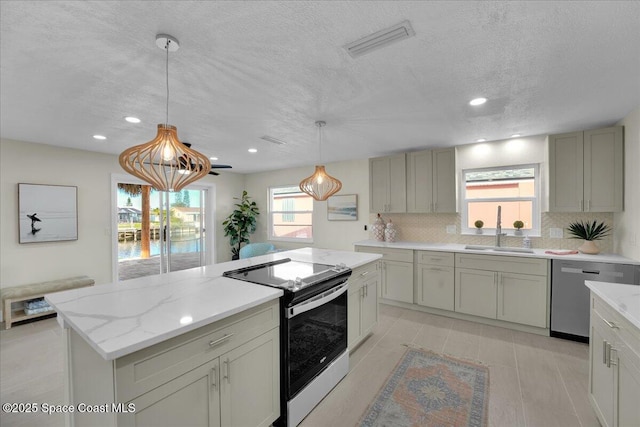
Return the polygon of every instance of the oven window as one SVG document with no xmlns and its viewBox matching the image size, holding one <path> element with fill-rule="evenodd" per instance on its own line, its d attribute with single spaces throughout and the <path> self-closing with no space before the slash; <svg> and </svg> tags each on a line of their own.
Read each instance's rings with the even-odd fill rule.
<svg viewBox="0 0 640 427">
<path fill-rule="evenodd" d="M 347 291 L 337 298 L 312 310 L 299 314 L 288 320 L 288 352 L 289 370 L 288 374 L 289 392 L 289 399 L 295 395 L 338 356 L 347 349 Z"/>
</svg>

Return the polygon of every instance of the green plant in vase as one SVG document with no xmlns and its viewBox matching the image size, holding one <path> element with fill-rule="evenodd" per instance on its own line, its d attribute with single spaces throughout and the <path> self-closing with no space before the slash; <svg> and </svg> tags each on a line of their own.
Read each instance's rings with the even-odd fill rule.
<svg viewBox="0 0 640 427">
<path fill-rule="evenodd" d="M 232 247 L 232 259 L 239 259 L 239 251 L 243 243 L 250 243 L 249 236 L 256 231 L 257 221 L 257 215 L 259 215 L 259 210 L 256 203 L 250 200 L 247 191 L 243 191 L 241 199 L 233 198 L 240 201 L 240 203 L 235 204 L 236 208 L 227 218 L 223 223 L 225 235 L 230 237 L 230 244 Z"/>
<path fill-rule="evenodd" d="M 474 223 L 475 228 L 476 226 L 476 234 L 482 234 L 483 231 L 482 228 L 484 226 L 484 222 L 481 220 L 476 220 Z"/>
<path fill-rule="evenodd" d="M 523 221 L 517 220 L 515 222 L 514 220 L 513 226 L 515 229 L 515 235 L 522 235 L 522 231 L 521 230 L 524 226 L 524 225 Z"/>
<path fill-rule="evenodd" d="M 594 241 L 599 240 L 609 235 L 611 231 L 611 228 L 603 222 L 598 223 L 595 219 L 593 222 L 588 222 L 578 221 L 570 223 L 567 229 L 570 238 L 581 239 L 585 242 L 577 249 L 582 253 L 587 254 L 598 254 L 600 251 Z"/>
</svg>

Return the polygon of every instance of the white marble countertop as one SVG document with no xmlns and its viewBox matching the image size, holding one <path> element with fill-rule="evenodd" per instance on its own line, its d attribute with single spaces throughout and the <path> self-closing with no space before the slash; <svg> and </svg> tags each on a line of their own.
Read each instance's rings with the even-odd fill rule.
<svg viewBox="0 0 640 427">
<path fill-rule="evenodd" d="M 585 281 L 585 285 L 594 293 L 605 301 L 609 305 L 640 330 L 640 286 L 636 285 L 621 284 L 592 281 Z"/>
<path fill-rule="evenodd" d="M 343 263 L 352 268 L 374 261 L 381 255 L 307 248 L 245 259 L 113 283 L 48 294 L 46 299 L 58 313 L 59 322 L 65 327 L 72 328 L 80 335 L 106 360 L 113 360 L 134 352 L 280 297 L 282 290 L 222 277 L 224 271 L 284 258 L 298 261 L 331 264 Z"/>
<path fill-rule="evenodd" d="M 558 249 L 544 249 L 532 248 L 533 253 L 509 252 L 501 252 L 489 250 L 481 250 L 465 249 L 466 244 L 440 243 L 429 243 L 402 241 L 390 243 L 374 240 L 364 240 L 353 243 L 356 246 L 364 246 L 389 248 L 450 252 L 467 253 L 473 253 L 489 255 L 515 256 L 582 261 L 625 264 L 636 265 L 640 265 L 640 261 L 613 254 L 602 253 L 595 255 L 580 254 L 561 255 L 545 253 L 547 251 L 567 252 L 566 250 Z M 516 250 L 523 248 L 515 248 Z"/>
</svg>

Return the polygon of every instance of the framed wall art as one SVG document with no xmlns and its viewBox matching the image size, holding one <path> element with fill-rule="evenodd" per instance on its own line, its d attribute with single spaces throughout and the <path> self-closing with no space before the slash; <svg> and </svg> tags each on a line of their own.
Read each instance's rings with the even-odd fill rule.
<svg viewBox="0 0 640 427">
<path fill-rule="evenodd" d="M 348 195 L 338 195 L 332 196 L 327 199 L 327 206 L 328 220 L 333 221 L 357 221 L 357 194 L 350 194 Z"/>
<path fill-rule="evenodd" d="M 18 183 L 18 192 L 19 243 L 33 243 L 78 240 L 77 214 L 77 187 L 72 186 L 28 184 Z"/>
</svg>

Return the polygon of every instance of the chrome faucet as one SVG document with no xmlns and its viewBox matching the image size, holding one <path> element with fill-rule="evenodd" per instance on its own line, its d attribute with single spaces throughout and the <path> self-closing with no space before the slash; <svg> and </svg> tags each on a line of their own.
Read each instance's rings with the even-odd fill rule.
<svg viewBox="0 0 640 427">
<path fill-rule="evenodd" d="M 501 207 L 499 204 L 497 211 L 497 216 L 496 235 L 495 246 L 500 248 L 501 244 L 501 236 L 506 236 L 506 233 L 502 233 L 501 226 Z"/>
</svg>

